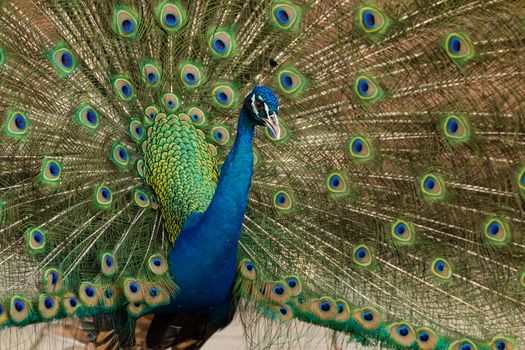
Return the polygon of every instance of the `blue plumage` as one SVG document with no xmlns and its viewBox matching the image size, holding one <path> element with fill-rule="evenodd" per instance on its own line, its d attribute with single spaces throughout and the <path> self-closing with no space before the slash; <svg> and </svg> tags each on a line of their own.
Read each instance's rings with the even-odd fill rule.
<svg viewBox="0 0 525 350">
<path fill-rule="evenodd" d="M 192 214 L 186 221 L 169 255 L 170 272 L 180 290 L 175 300 L 169 305 L 159 310 L 160 313 L 189 312 L 207 316 L 215 328 L 224 327 L 231 319 L 230 315 L 234 312 L 233 285 L 236 277 L 238 244 L 253 173 L 253 139 L 256 125 L 261 125 L 269 116 L 265 111 L 265 104 L 271 115 L 278 110 L 279 103 L 274 93 L 266 87 L 256 87 L 247 97 L 239 116 L 237 134 L 233 145 L 223 165 L 215 193 L 207 210 L 203 213 Z M 256 114 L 252 107 L 252 97 L 261 104 Z"/>
</svg>

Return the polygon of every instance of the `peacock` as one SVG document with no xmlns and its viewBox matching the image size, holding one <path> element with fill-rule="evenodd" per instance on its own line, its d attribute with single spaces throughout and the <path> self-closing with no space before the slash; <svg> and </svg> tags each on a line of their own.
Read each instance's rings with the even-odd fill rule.
<svg viewBox="0 0 525 350">
<path fill-rule="evenodd" d="M 137 345 L 135 330 L 138 320 L 148 319 L 146 342 L 148 349 L 197 349 L 239 314 L 247 326 L 261 325 L 282 336 L 277 343 L 252 342 L 252 347 L 294 347 L 295 338 L 286 334 L 293 324 L 316 325 L 339 332 L 353 346 L 359 344 L 391 349 L 450 350 L 524 350 L 525 344 L 525 3 L 515 0 L 0 0 L 0 327 L 6 329 L 75 318 L 98 347 L 129 349 Z"/>
</svg>

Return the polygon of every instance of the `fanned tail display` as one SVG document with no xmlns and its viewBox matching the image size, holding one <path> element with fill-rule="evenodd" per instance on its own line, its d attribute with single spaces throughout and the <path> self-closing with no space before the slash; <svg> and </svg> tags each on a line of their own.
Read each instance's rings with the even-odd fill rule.
<svg viewBox="0 0 525 350">
<path fill-rule="evenodd" d="M 236 309 L 250 321 L 255 313 L 276 320 L 268 326 L 285 330 L 293 319 L 343 332 L 354 342 L 398 349 L 513 350 L 525 347 L 525 5 L 519 0 L 412 0 L 408 1 L 286 0 L 261 1 L 79 0 L 0 0 L 0 327 L 19 326 L 77 316 L 94 339 L 104 331 L 111 335 L 104 342 L 118 349 L 133 345 L 135 319 L 146 314 L 155 314 L 148 342 L 161 349 L 184 342 L 196 350 L 217 330 L 228 324 Z M 185 304 L 189 272 L 175 263 L 185 259 L 188 265 L 208 259 L 215 270 L 194 270 L 197 279 L 210 280 L 210 290 L 225 272 L 236 269 L 235 282 L 228 284 L 228 304 L 219 316 Z M 237 250 L 226 235 L 237 209 L 221 209 L 224 217 L 211 216 L 217 208 L 227 208 L 244 186 L 250 188 Z M 217 250 L 229 248 L 235 265 L 213 263 L 198 227 L 217 227 Z M 197 311 L 198 315 L 172 312 L 176 309 Z M 239 189 L 227 174 L 238 176 Z M 180 333 L 166 331 L 170 323 Z M 197 291 L 218 298 L 211 290 Z"/>
</svg>

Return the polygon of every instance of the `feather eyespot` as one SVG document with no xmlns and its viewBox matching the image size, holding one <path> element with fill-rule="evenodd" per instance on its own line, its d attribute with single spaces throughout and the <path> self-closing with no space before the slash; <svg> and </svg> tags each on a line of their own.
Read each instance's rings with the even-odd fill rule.
<svg viewBox="0 0 525 350">
<path fill-rule="evenodd" d="M 328 302 L 323 302 L 319 305 L 319 309 L 324 312 L 329 312 L 331 309 L 331 304 Z"/>
<path fill-rule="evenodd" d="M 416 341 L 419 348 L 419 349 L 424 350 L 434 350 L 439 340 L 438 338 L 432 330 L 428 328 L 424 327 L 422 328 L 418 328 L 416 331 Z"/>
<path fill-rule="evenodd" d="M 139 281 L 134 279 L 129 278 L 124 281 L 124 288 L 123 288 L 125 296 L 129 303 L 139 302 L 143 300 L 143 296 L 144 288 L 143 284 Z"/>
<path fill-rule="evenodd" d="M 510 228 L 507 222 L 502 219 L 493 218 L 487 221 L 484 226 L 484 236 L 492 243 L 500 245 L 507 244 L 510 240 Z"/>
<path fill-rule="evenodd" d="M 76 295 L 75 295 L 71 293 L 66 293 L 62 299 L 62 305 L 65 312 L 67 316 L 73 316 L 81 305 L 79 300 Z"/>
<path fill-rule="evenodd" d="M 299 71 L 292 66 L 288 66 L 279 70 L 277 77 L 278 86 L 280 90 L 289 96 L 293 97 L 297 97 L 301 93 L 305 86 L 305 79 Z"/>
<path fill-rule="evenodd" d="M 436 258 L 432 263 L 432 271 L 434 275 L 442 279 L 447 280 L 452 278 L 452 268 L 447 260 L 446 260 L 442 258 Z"/>
<path fill-rule="evenodd" d="M 444 198 L 445 194 L 445 187 L 442 179 L 437 175 L 431 174 L 427 174 L 422 177 L 420 181 L 422 194 L 428 199 L 431 200 L 436 199 L 440 199 Z"/>
<path fill-rule="evenodd" d="M 94 200 L 95 206 L 100 207 L 106 209 L 110 207 L 112 203 L 113 197 L 112 192 L 109 188 L 109 187 L 102 185 L 100 185 L 95 188 L 94 196 Z"/>
<path fill-rule="evenodd" d="M 196 64 L 187 63 L 182 65 L 180 74 L 181 80 L 185 87 L 189 89 L 194 89 L 202 85 L 203 81 L 203 76 L 200 68 L 195 65 Z"/>
<path fill-rule="evenodd" d="M 513 350 L 514 348 L 514 341 L 511 339 L 505 337 L 499 336 L 495 336 L 492 340 L 490 344 L 491 346 L 491 350 Z"/>
<path fill-rule="evenodd" d="M 335 319 L 337 315 L 337 309 L 335 301 L 329 297 L 323 297 L 319 299 L 315 299 L 310 302 L 309 307 L 310 311 L 318 318 L 324 321 L 331 320 Z"/>
<path fill-rule="evenodd" d="M 366 32 L 376 32 L 382 29 L 385 23 L 384 15 L 378 10 L 371 7 L 364 7 L 360 10 L 361 26 Z"/>
<path fill-rule="evenodd" d="M 128 166 L 129 162 L 129 157 L 128 150 L 122 145 L 118 143 L 114 144 L 113 148 L 110 154 L 110 158 L 113 162 L 119 169 L 123 170 Z"/>
<path fill-rule="evenodd" d="M 45 247 L 46 243 L 46 231 L 36 228 L 32 228 L 34 229 L 28 229 L 26 232 L 26 241 L 30 250 L 33 252 L 37 253 L 42 251 Z"/>
<path fill-rule="evenodd" d="M 273 288 L 273 293 L 279 296 L 280 296 L 284 295 L 285 291 L 284 287 L 279 285 Z"/>
<path fill-rule="evenodd" d="M 145 208 L 149 206 L 150 205 L 150 201 L 146 193 L 143 191 L 139 189 L 137 190 L 135 190 L 133 195 L 134 203 L 138 206 L 142 208 Z"/>
<path fill-rule="evenodd" d="M 382 91 L 373 79 L 369 77 L 365 76 L 361 76 L 356 79 L 355 85 L 355 90 L 359 98 L 366 101 L 373 102 L 377 101 L 381 96 Z"/>
<path fill-rule="evenodd" d="M 272 305 L 270 308 L 273 313 L 274 316 L 281 321 L 284 322 L 290 321 L 293 317 L 294 315 L 293 310 L 290 306 L 286 305 Z"/>
<path fill-rule="evenodd" d="M 443 123 L 443 128 L 444 134 L 450 141 L 455 142 L 463 142 L 467 141 L 470 137 L 470 126 L 468 122 L 465 117 L 457 115 L 451 115 L 446 117 Z"/>
<path fill-rule="evenodd" d="M 271 21 L 277 28 L 287 30 L 296 30 L 299 24 L 302 10 L 299 7 L 287 2 L 281 1 L 275 1 L 272 5 L 271 12 Z"/>
<path fill-rule="evenodd" d="M 41 316 L 47 320 L 53 319 L 57 315 L 60 310 L 60 304 L 56 298 L 54 297 L 43 294 L 41 294 L 39 298 L 38 308 Z"/>
<path fill-rule="evenodd" d="M 161 80 L 161 69 L 159 65 L 152 61 L 148 61 L 141 63 L 141 69 L 143 76 L 143 80 L 146 84 L 147 86 L 152 87 L 157 87 L 159 84 Z"/>
<path fill-rule="evenodd" d="M 109 309 L 109 310 L 113 309 L 116 305 L 116 291 L 110 286 L 106 286 L 106 287 L 102 289 L 101 295 L 103 304 L 105 309 Z"/>
<path fill-rule="evenodd" d="M 372 262 L 373 261 L 371 252 L 369 248 L 365 245 L 360 245 L 354 248 L 352 258 L 354 262 L 355 263 L 360 266 L 365 267 L 370 266 Z"/>
<path fill-rule="evenodd" d="M 146 305 L 140 301 L 134 301 L 136 302 L 129 303 L 127 306 L 127 310 L 129 314 L 133 317 L 137 318 L 143 315 L 143 313 L 146 307 Z"/>
<path fill-rule="evenodd" d="M 130 101 L 134 97 L 134 93 L 132 85 L 129 79 L 121 77 L 118 77 L 113 80 L 113 86 L 116 92 L 119 99 L 126 101 Z"/>
<path fill-rule="evenodd" d="M 379 8 L 374 6 L 361 6 L 356 12 L 354 18 L 354 25 L 362 31 L 366 38 L 374 42 L 378 42 L 384 35 L 386 33 L 392 22 L 385 12 Z"/>
<path fill-rule="evenodd" d="M 152 72 L 149 73 L 148 72 L 146 76 L 148 83 L 152 84 L 156 83 L 158 79 L 158 75 Z"/>
<path fill-rule="evenodd" d="M 334 173 L 329 174 L 326 178 L 326 187 L 331 194 L 337 195 L 341 195 L 347 193 L 348 189 L 347 181 L 345 176 L 341 173 L 334 172 Z"/>
<path fill-rule="evenodd" d="M 358 310 L 354 313 L 353 318 L 358 322 L 360 326 L 367 330 L 372 330 L 378 328 L 381 322 L 381 317 L 378 311 L 374 309 L 370 308 L 364 308 Z"/>
<path fill-rule="evenodd" d="M 151 307 L 155 307 L 169 303 L 169 295 L 165 289 L 161 287 L 155 286 L 148 286 L 146 287 L 145 300 L 146 304 Z"/>
<path fill-rule="evenodd" d="M 243 259 L 239 265 L 239 269 L 243 277 L 248 279 L 253 280 L 256 278 L 256 269 L 254 264 L 248 259 Z"/>
<path fill-rule="evenodd" d="M 337 304 L 338 313 L 343 313 L 345 309 L 345 306 L 342 304 Z"/>
<path fill-rule="evenodd" d="M 14 118 L 14 122 L 16 129 L 20 131 L 24 130 L 25 126 L 25 122 L 26 123 L 23 117 L 23 115 L 15 115 Z"/>
<path fill-rule="evenodd" d="M 99 287 L 87 282 L 81 282 L 79 289 L 79 297 L 83 305 L 90 307 L 95 307 L 98 305 L 100 298 L 100 289 Z"/>
<path fill-rule="evenodd" d="M 206 118 L 204 113 L 201 109 L 196 107 L 193 107 L 189 109 L 187 114 L 189 115 L 191 120 L 195 126 L 203 126 L 206 122 Z"/>
<path fill-rule="evenodd" d="M 364 74 L 357 75 L 354 85 L 354 91 L 360 102 L 366 106 L 367 105 L 375 103 L 381 100 L 385 95 L 383 90 L 381 87 L 372 76 Z"/>
<path fill-rule="evenodd" d="M 56 185 L 61 182 L 62 164 L 55 160 L 45 157 L 42 163 L 40 178 L 40 182 L 49 185 Z"/>
<path fill-rule="evenodd" d="M 167 112 L 171 114 L 172 113 L 178 109 L 180 105 L 179 99 L 175 94 L 171 93 L 167 93 L 163 95 L 162 99 L 162 103 Z"/>
<path fill-rule="evenodd" d="M 236 94 L 232 86 L 228 84 L 222 84 L 216 86 L 213 90 L 213 99 L 216 105 L 225 108 L 231 107 L 235 103 L 236 99 Z"/>
<path fill-rule="evenodd" d="M 20 138 L 25 135 L 28 130 L 29 125 L 28 120 L 25 114 L 19 111 L 13 111 L 8 114 L 5 130 L 8 135 L 16 138 Z"/>
<path fill-rule="evenodd" d="M 340 299 L 336 301 L 336 306 L 335 304 L 336 310 L 336 315 L 335 320 L 339 322 L 347 322 L 350 317 L 350 308 L 348 302 Z"/>
<path fill-rule="evenodd" d="M 154 298 L 158 296 L 159 292 L 157 288 L 153 288 L 152 286 L 149 291 L 149 295 Z"/>
<path fill-rule="evenodd" d="M 277 8 L 275 12 L 275 16 L 276 18 L 281 24 L 286 25 L 290 23 L 290 17 L 286 9 L 281 8 Z"/>
<path fill-rule="evenodd" d="M 62 288 L 64 282 L 62 273 L 56 269 L 52 268 L 47 270 L 46 270 L 44 274 L 43 284 L 47 292 L 51 294 L 60 292 Z"/>
<path fill-rule="evenodd" d="M 222 126 L 216 126 L 211 129 L 211 136 L 213 141 L 219 145 L 224 146 L 229 144 L 230 139 L 230 135 L 229 131 L 226 127 Z"/>
<path fill-rule="evenodd" d="M 232 33 L 225 29 L 218 29 L 209 37 L 209 46 L 213 55 L 218 58 L 226 58 L 232 55 L 234 48 L 234 41 Z"/>
<path fill-rule="evenodd" d="M 141 142 L 143 139 L 145 135 L 144 129 L 142 123 L 137 119 L 131 119 L 129 126 L 129 133 L 133 140 L 137 142 Z"/>
<path fill-rule="evenodd" d="M 463 64 L 471 60 L 475 57 L 475 51 L 472 42 L 466 34 L 452 32 L 445 37 L 444 42 L 445 50 L 449 57 L 456 63 Z"/>
<path fill-rule="evenodd" d="M 150 199 L 151 203 L 151 208 L 153 209 L 157 209 L 158 207 L 158 201 L 156 197 L 157 196 L 152 195 Z"/>
<path fill-rule="evenodd" d="M 282 306 L 280 307 L 279 308 L 279 313 L 283 315 L 284 316 L 286 316 L 287 315 L 289 311 L 286 307 Z"/>
<path fill-rule="evenodd" d="M 259 289 L 260 297 L 266 300 L 276 304 L 283 305 L 289 300 L 290 296 L 290 290 L 285 282 L 279 281 L 274 282 L 270 282 L 266 283 Z"/>
<path fill-rule="evenodd" d="M 136 37 L 138 33 L 140 19 L 137 13 L 132 8 L 125 6 L 119 6 L 115 8 L 113 23 L 115 33 L 124 38 L 132 39 Z"/>
<path fill-rule="evenodd" d="M 56 70 L 59 72 L 60 76 L 65 77 L 71 74 L 75 70 L 76 66 L 76 61 L 71 51 L 67 48 L 62 45 L 58 45 L 49 52 L 49 57 Z"/>
<path fill-rule="evenodd" d="M 257 275 L 257 273 L 255 269 L 255 265 L 249 260 L 248 259 L 244 259 L 239 265 L 239 266 L 242 276 L 251 280 L 254 280 Z"/>
<path fill-rule="evenodd" d="M 398 220 L 392 224 L 391 233 L 392 237 L 397 241 L 401 243 L 408 243 L 414 241 L 414 235 L 415 231 L 412 223 L 402 220 Z"/>
<path fill-rule="evenodd" d="M 145 167 L 144 162 L 142 159 L 138 159 L 136 162 L 135 166 L 137 175 L 143 178 L 144 177 L 144 173 Z"/>
<path fill-rule="evenodd" d="M 167 0 L 160 3 L 156 10 L 157 15 L 157 19 L 163 29 L 167 32 L 171 34 L 175 33 L 183 27 L 186 22 L 187 17 L 186 12 L 184 8 L 178 1 L 175 2 Z"/>
<path fill-rule="evenodd" d="M 105 276 L 113 276 L 117 271 L 117 264 L 114 255 L 111 253 L 107 252 L 102 255 L 100 259 L 101 268 L 102 272 Z"/>
<path fill-rule="evenodd" d="M 167 272 L 168 266 L 165 259 L 162 255 L 158 254 L 154 254 L 149 258 L 148 262 L 148 266 L 151 272 L 152 272 L 157 275 L 161 275 Z"/>
<path fill-rule="evenodd" d="M 348 147 L 350 154 L 352 158 L 359 162 L 364 162 L 369 160 L 373 158 L 373 154 L 371 144 L 368 140 L 363 137 L 357 136 L 349 139 L 348 143 Z"/>
<path fill-rule="evenodd" d="M 289 294 L 294 297 L 299 295 L 300 294 L 302 289 L 302 285 L 300 279 L 296 276 L 289 276 L 285 278 L 286 285 L 289 287 L 291 293 Z"/>
<path fill-rule="evenodd" d="M 474 343 L 467 339 L 465 339 L 463 340 L 457 341 L 450 345 L 449 349 L 452 350 L 478 350 L 478 348 Z"/>
<path fill-rule="evenodd" d="M 9 314 L 10 314 L 10 319 L 16 324 L 21 324 L 29 318 L 32 312 L 30 304 L 28 300 L 22 297 L 18 296 L 13 296 L 11 299 Z"/>
<path fill-rule="evenodd" d="M 294 208 L 294 200 L 292 196 L 289 192 L 285 190 L 281 190 L 281 191 L 276 192 L 273 197 L 273 203 L 275 208 L 284 213 L 289 212 Z"/>
<path fill-rule="evenodd" d="M 416 337 L 414 332 L 412 328 L 409 324 L 405 323 L 398 323 L 390 326 L 390 338 L 400 345 L 406 347 L 410 346 L 416 341 Z"/>
<path fill-rule="evenodd" d="M 77 110 L 75 114 L 75 119 L 77 123 L 91 130 L 95 130 L 98 126 L 99 122 L 99 113 L 95 108 L 88 104 L 82 104 Z"/>
<path fill-rule="evenodd" d="M 450 54 L 456 57 L 467 54 L 469 49 L 463 37 L 459 35 L 452 35 L 448 37 L 447 44 L 448 49 Z"/>
<path fill-rule="evenodd" d="M 158 108 L 155 106 L 148 106 L 144 111 L 144 124 L 148 126 L 152 126 L 155 121 L 156 117 L 159 112 Z"/>
<path fill-rule="evenodd" d="M 423 331 L 419 333 L 418 336 L 419 341 L 422 341 L 420 342 L 425 343 L 429 341 L 430 337 L 428 333 L 428 332 Z"/>
</svg>

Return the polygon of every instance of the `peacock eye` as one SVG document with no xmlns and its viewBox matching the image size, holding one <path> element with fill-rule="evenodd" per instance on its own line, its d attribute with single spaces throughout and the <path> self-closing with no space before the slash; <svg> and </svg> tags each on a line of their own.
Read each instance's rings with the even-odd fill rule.
<svg viewBox="0 0 525 350">
<path fill-rule="evenodd" d="M 264 108 L 264 104 L 261 102 L 256 102 L 256 107 L 258 110 L 262 110 Z"/>
</svg>

